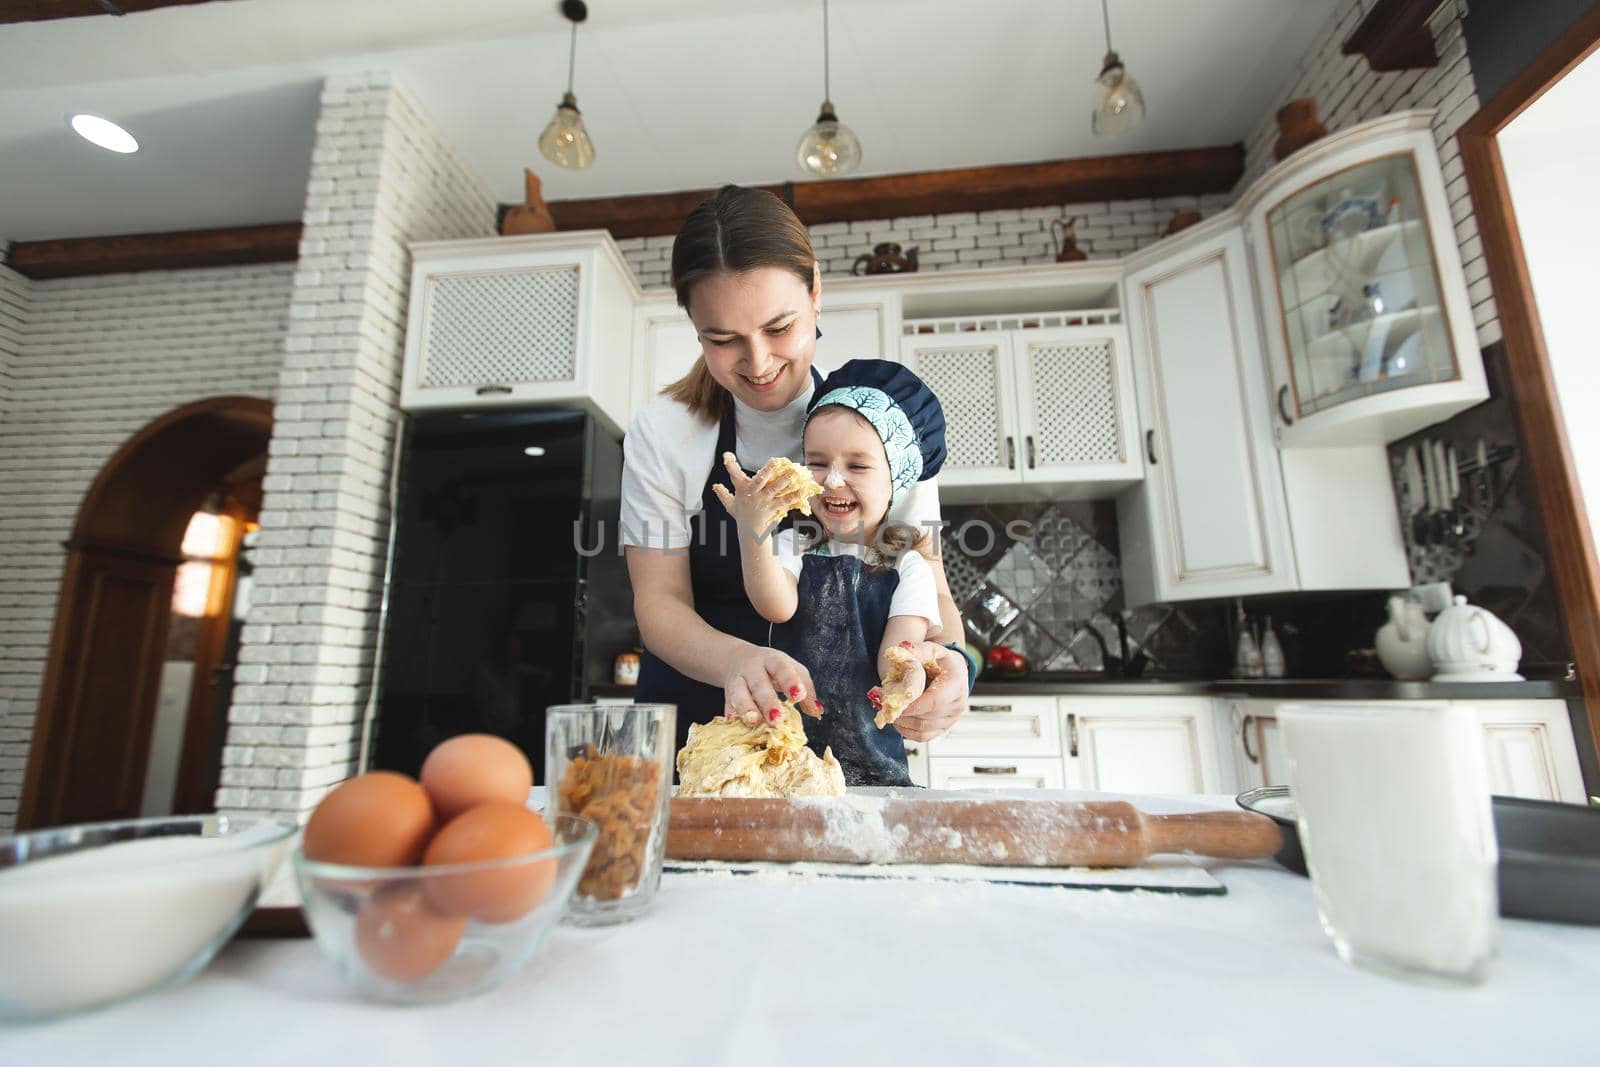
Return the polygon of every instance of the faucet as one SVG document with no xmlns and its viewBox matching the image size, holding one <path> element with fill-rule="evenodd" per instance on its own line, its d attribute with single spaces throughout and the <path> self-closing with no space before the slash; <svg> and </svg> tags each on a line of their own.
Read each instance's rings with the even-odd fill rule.
<svg viewBox="0 0 1600 1067">
<path fill-rule="evenodd" d="M 1092 624 L 1084 627 L 1102 651 L 1102 672 L 1109 676 L 1127 678 L 1140 678 L 1149 661 L 1148 654 L 1142 649 L 1130 657 L 1125 615 L 1120 613 L 1116 616 L 1119 644 L 1119 655 L 1112 655 L 1104 639 Z"/>
</svg>

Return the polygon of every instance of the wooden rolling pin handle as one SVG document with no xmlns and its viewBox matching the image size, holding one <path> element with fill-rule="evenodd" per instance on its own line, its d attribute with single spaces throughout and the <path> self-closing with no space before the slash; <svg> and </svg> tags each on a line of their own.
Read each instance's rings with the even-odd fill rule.
<svg viewBox="0 0 1600 1067">
<path fill-rule="evenodd" d="M 1242 811 L 1238 812 L 1210 812 L 1180 815 L 1143 815 L 1147 854 L 1168 853 L 1188 853 L 1224 859 L 1256 859 L 1270 857 L 1282 847 L 1282 835 L 1277 825 L 1266 816 Z"/>
</svg>

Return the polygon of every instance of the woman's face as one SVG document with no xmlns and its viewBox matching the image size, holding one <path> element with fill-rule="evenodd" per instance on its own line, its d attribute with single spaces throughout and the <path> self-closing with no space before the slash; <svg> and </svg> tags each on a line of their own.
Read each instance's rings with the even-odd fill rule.
<svg viewBox="0 0 1600 1067">
<path fill-rule="evenodd" d="M 701 340 L 706 363 L 713 379 L 746 404 L 760 411 L 777 411 L 798 397 L 808 386 L 815 348 L 817 315 L 820 309 L 820 275 L 814 274 L 811 292 L 791 271 L 764 267 L 738 273 L 719 273 L 700 280 L 691 291 L 688 312 Z"/>
<path fill-rule="evenodd" d="M 806 427 L 804 441 L 805 463 L 813 478 L 823 486 L 822 496 L 812 499 L 814 515 L 834 538 L 862 540 L 871 544 L 888 512 L 892 497 L 892 485 L 883 443 L 877 432 L 858 414 L 846 408 L 826 406 L 814 413 Z"/>
</svg>

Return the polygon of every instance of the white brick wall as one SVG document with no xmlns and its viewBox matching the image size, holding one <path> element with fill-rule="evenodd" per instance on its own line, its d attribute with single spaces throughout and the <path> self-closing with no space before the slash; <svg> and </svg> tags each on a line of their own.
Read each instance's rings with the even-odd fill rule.
<svg viewBox="0 0 1600 1067">
<path fill-rule="evenodd" d="M 217 801 L 219 810 L 249 810 L 302 818 L 331 785 L 352 773 L 375 647 L 388 520 L 387 491 L 394 436 L 409 277 L 408 241 L 485 236 L 493 233 L 497 207 L 481 179 L 467 171 L 409 94 L 386 73 L 332 78 L 324 85 L 280 376 L 259 543 L 252 553 L 257 587 L 243 636 Z"/>
<path fill-rule="evenodd" d="M 1481 347 L 1501 339 L 1497 310 L 1489 289 L 1488 272 L 1470 202 L 1456 136 L 1458 129 L 1480 107 L 1456 3 L 1444 3 L 1432 23 L 1439 63 L 1431 69 L 1374 73 L 1363 56 L 1344 56 L 1339 50 L 1371 2 L 1345 0 L 1331 17 L 1296 68 L 1296 72 L 1274 97 L 1260 124 L 1246 142 L 1246 170 L 1236 193 L 1273 165 L 1272 150 L 1278 136 L 1275 114 L 1287 100 L 1309 97 L 1317 101 L 1318 115 L 1330 133 L 1386 113 L 1418 107 L 1438 108 L 1434 131 Z"/>
<path fill-rule="evenodd" d="M 70 534 L 81 500 L 107 460 L 134 432 L 175 407 L 221 393 L 272 398 L 281 360 L 293 265 L 270 265 L 140 273 L 32 282 L 0 267 L 0 391 L 0 506 L 0 828 L 14 823 L 65 555 L 60 545 Z"/>
<path fill-rule="evenodd" d="M 905 249 L 918 248 L 919 271 L 974 269 L 1054 262 L 1056 252 L 1050 234 L 1051 220 L 1079 216 L 1075 229 L 1078 246 L 1094 259 L 1122 256 L 1158 240 L 1173 214 L 1181 210 L 1198 210 L 1206 217 L 1226 207 L 1234 198 L 1227 193 L 1201 197 L 1187 196 L 916 216 L 877 220 L 820 224 L 809 228 L 814 250 L 826 276 L 848 275 L 856 258 L 880 243 L 894 241 Z M 672 236 L 624 239 L 618 245 L 644 288 L 669 286 Z"/>
<path fill-rule="evenodd" d="M 19 353 L 31 288 L 29 280 L 8 267 L 0 264 L 0 423 L 4 422 L 13 392 L 13 367 Z M 4 248 L 4 242 L 0 240 L 0 248 Z"/>
</svg>

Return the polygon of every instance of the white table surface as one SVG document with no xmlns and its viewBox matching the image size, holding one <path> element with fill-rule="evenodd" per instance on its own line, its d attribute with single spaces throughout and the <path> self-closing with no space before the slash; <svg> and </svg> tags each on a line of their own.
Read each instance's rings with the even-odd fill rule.
<svg viewBox="0 0 1600 1067">
<path fill-rule="evenodd" d="M 1594 1062 L 1600 1054 L 1600 928 L 1503 920 L 1499 955 L 1484 986 L 1461 989 L 1408 984 L 1355 969 L 1339 961 L 1318 925 L 1309 882 L 1269 864 L 1215 866 L 1229 895 L 1210 897 L 934 882 L 807 881 L 669 874 L 652 913 L 635 923 L 595 931 L 560 926 L 530 966 L 499 989 L 448 1006 L 399 1008 L 356 1001 L 311 940 L 234 942 L 190 985 L 106 1010 L 35 1026 L 0 1030 L 0 1065 L 293 1065 L 330 1063 L 497 1067 L 502 1064 L 1063 1064 L 1558 1064 Z M 1166 802 L 1143 798 L 1150 811 L 1220 805 L 1221 797 Z"/>
</svg>

